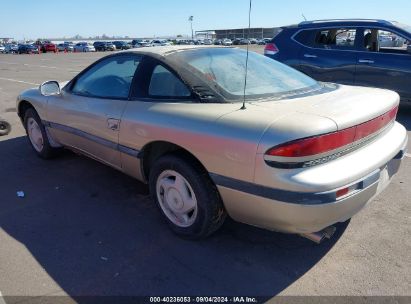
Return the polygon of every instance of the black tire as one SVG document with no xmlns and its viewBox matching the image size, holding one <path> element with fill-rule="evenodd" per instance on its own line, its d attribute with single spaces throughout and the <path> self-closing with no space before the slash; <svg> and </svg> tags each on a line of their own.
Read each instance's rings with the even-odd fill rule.
<svg viewBox="0 0 411 304">
<path fill-rule="evenodd" d="M 227 215 L 217 189 L 207 173 L 201 166 L 194 161 L 189 161 L 182 156 L 170 154 L 157 159 L 150 171 L 149 182 L 150 194 L 158 206 L 161 212 L 171 228 L 176 234 L 189 239 L 199 239 L 207 237 L 219 229 L 222 225 Z M 163 172 L 168 170 L 172 170 L 183 176 L 190 185 L 193 191 L 197 201 L 197 214 L 195 219 L 191 226 L 185 227 L 181 227 L 173 223 L 164 212 L 158 200 L 156 188 L 157 184 L 157 180 Z"/>
<path fill-rule="evenodd" d="M 11 130 L 11 126 L 7 121 L 1 120 L 0 121 L 0 136 L 4 136 L 9 134 Z"/>
<path fill-rule="evenodd" d="M 61 149 L 59 148 L 54 148 L 50 145 L 45 128 L 40 118 L 37 113 L 33 108 L 30 108 L 26 110 L 24 117 L 24 126 L 26 130 L 27 138 L 31 146 L 36 153 L 40 158 L 46 159 L 50 159 L 55 157 Z M 28 124 L 28 122 L 30 118 L 34 119 L 38 125 L 40 129 L 43 141 L 43 146 L 41 150 L 42 151 L 37 151 L 35 147 L 33 145 L 29 137 Z"/>
</svg>

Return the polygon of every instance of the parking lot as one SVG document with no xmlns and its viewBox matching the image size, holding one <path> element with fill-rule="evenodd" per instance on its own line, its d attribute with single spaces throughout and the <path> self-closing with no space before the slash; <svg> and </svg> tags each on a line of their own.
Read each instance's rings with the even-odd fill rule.
<svg viewBox="0 0 411 304">
<path fill-rule="evenodd" d="M 349 222 L 339 224 L 335 237 L 319 245 L 297 236 L 265 231 L 228 220 L 220 231 L 208 239 L 200 241 L 187 241 L 176 236 L 170 231 L 156 207 L 149 198 L 147 186 L 93 160 L 68 152 L 53 161 L 45 161 L 36 157 L 26 139 L 24 130 L 16 114 L 15 100 L 19 92 L 48 80 L 68 81 L 85 67 L 108 53 L 88 53 L 13 55 L 0 54 L 0 117 L 10 122 L 13 129 L 8 136 L 0 137 L 0 194 L 0 291 L 3 296 L 98 295 L 235 295 L 272 297 L 276 295 L 300 295 L 410 296 L 411 276 L 411 204 L 411 157 L 407 155 L 398 174 L 385 192 L 367 206 Z M 398 119 L 407 129 L 411 137 L 411 106 L 405 105 L 400 108 Z M 17 197 L 16 191 L 24 191 L 25 198 Z M 252 50 L 261 52 L 263 47 L 253 46 Z"/>
</svg>

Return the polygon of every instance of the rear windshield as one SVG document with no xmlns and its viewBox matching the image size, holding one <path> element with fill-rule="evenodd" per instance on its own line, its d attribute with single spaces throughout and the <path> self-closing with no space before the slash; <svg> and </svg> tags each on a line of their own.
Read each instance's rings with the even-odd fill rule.
<svg viewBox="0 0 411 304">
<path fill-rule="evenodd" d="M 246 64 L 246 51 L 235 48 L 199 48 L 201 49 L 188 50 L 174 53 L 168 57 L 179 65 L 185 67 L 193 73 L 200 77 L 212 87 L 218 91 L 226 98 L 232 100 L 242 100 L 244 92 Z M 287 95 L 300 94 L 309 90 L 321 89 L 321 87 L 315 80 L 285 65 L 265 56 L 253 52 L 249 52 L 249 56 L 247 72 L 247 81 L 245 93 L 247 99 L 252 99 Z"/>
</svg>

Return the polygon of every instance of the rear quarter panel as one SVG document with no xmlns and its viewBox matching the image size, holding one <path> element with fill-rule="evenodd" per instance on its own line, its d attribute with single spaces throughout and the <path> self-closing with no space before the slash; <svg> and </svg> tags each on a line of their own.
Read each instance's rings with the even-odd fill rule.
<svg viewBox="0 0 411 304">
<path fill-rule="evenodd" d="M 240 110 L 241 104 L 188 104 L 156 103 L 133 101 L 128 104 L 122 119 L 119 144 L 141 151 L 149 143 L 159 141 L 169 142 L 177 145 L 185 149 L 195 156 L 209 172 L 247 181 L 253 181 L 255 157 L 259 141 L 264 131 L 274 120 L 273 116 L 260 110 L 256 110 L 250 105 L 247 110 Z M 142 176 L 136 176 L 136 168 L 140 166 L 139 161 L 126 155 L 122 155 L 127 164 L 124 170 L 129 174 L 142 180 Z"/>
</svg>

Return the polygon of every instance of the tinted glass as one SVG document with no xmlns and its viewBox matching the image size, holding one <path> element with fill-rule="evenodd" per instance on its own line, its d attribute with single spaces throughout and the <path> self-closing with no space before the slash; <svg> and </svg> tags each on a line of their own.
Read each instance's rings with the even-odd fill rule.
<svg viewBox="0 0 411 304">
<path fill-rule="evenodd" d="M 409 41 L 405 38 L 395 33 L 384 30 L 374 29 L 364 29 L 363 46 L 367 51 L 374 52 L 386 53 L 401 54 L 410 54 L 407 52 L 407 48 Z"/>
<path fill-rule="evenodd" d="M 189 90 L 174 74 L 164 67 L 158 64 L 154 69 L 152 75 L 149 88 L 149 96 L 172 97 L 187 97 L 191 96 L 191 92 Z"/>
<path fill-rule="evenodd" d="M 72 90 L 73 93 L 86 96 L 112 98 L 127 98 L 129 94 L 130 86 L 135 72 L 140 62 L 141 57 L 133 56 L 117 56 L 115 57 L 109 58 L 99 63 L 78 78 Z"/>
<path fill-rule="evenodd" d="M 220 91 L 227 99 L 241 99 L 244 91 L 244 83 L 246 67 L 246 51 L 232 48 L 207 48 L 180 52 L 169 56 L 177 61 L 179 65 L 186 66 L 188 70 L 200 77 L 212 87 Z M 250 51 L 249 56 L 247 78 L 246 97 L 250 98 L 261 97 L 266 97 L 285 94 L 292 94 L 297 91 L 318 88 L 320 87 L 316 81 L 309 77 L 283 64 L 269 58 Z"/>
<path fill-rule="evenodd" d="M 321 30 L 317 31 L 315 38 L 315 44 L 317 47 L 330 48 L 354 48 L 355 39 L 356 35 L 356 29 L 327 29 L 325 30 Z"/>
<path fill-rule="evenodd" d="M 304 30 L 300 32 L 294 37 L 294 39 L 302 44 L 306 45 L 307 46 L 313 46 L 312 35 L 312 31 L 308 30 Z"/>
</svg>

